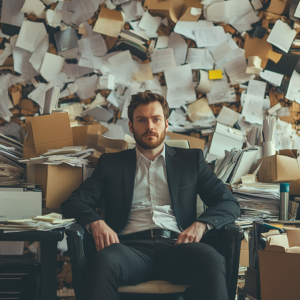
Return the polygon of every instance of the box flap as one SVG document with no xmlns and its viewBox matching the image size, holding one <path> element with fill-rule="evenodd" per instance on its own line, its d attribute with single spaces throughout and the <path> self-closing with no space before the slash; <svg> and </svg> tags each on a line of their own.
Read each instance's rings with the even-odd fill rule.
<svg viewBox="0 0 300 300">
<path fill-rule="evenodd" d="M 73 145 L 76 146 L 80 146 L 85 145 L 86 141 L 86 134 L 89 133 L 94 134 L 98 134 L 98 132 L 101 136 L 103 133 L 103 126 L 99 124 L 100 125 L 90 125 L 78 126 L 72 127 Z"/>
<path fill-rule="evenodd" d="M 292 247 L 287 249 L 286 248 L 286 253 L 300 253 L 300 247 Z"/>
<path fill-rule="evenodd" d="M 293 158 L 297 158 L 298 156 L 298 150 L 296 149 L 282 149 L 284 150 L 279 150 L 279 155 L 286 156 Z"/>
<path fill-rule="evenodd" d="M 281 235 L 277 235 L 269 236 L 267 239 L 267 243 L 265 249 L 265 251 L 280 252 L 285 252 L 286 249 L 289 248 L 288 237 L 287 239 L 287 234 L 279 234 Z"/>
<path fill-rule="evenodd" d="M 68 113 L 58 113 L 58 114 L 38 116 L 31 119 L 31 123 L 34 143 L 36 154 L 41 154 L 45 152 L 50 149 L 57 149 L 61 148 L 65 146 L 73 146 L 73 140 L 72 133 L 69 121 Z"/>
</svg>

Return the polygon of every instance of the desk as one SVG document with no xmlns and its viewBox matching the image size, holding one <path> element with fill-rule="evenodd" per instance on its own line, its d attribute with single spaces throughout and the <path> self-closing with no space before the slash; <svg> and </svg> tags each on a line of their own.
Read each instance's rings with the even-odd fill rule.
<svg viewBox="0 0 300 300">
<path fill-rule="evenodd" d="M 56 299 L 57 295 L 57 242 L 62 240 L 64 236 L 64 229 L 56 229 L 51 231 L 33 231 L 19 232 L 3 233 L 3 230 L 0 230 L 0 241 L 39 241 L 41 245 L 41 281 L 40 288 L 41 292 L 40 296 L 42 300 L 52 300 Z"/>
</svg>

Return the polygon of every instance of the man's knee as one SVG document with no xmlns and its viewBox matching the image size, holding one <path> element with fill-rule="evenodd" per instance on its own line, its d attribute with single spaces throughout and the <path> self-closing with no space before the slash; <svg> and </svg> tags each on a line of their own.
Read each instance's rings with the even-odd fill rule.
<svg viewBox="0 0 300 300">
<path fill-rule="evenodd" d="M 113 244 L 95 253 L 94 254 L 90 259 L 87 266 L 87 270 L 93 269 L 97 273 L 106 273 L 109 271 L 118 272 L 121 268 L 120 264 L 122 260 L 122 254 L 121 256 L 123 245 L 121 244 Z"/>
</svg>

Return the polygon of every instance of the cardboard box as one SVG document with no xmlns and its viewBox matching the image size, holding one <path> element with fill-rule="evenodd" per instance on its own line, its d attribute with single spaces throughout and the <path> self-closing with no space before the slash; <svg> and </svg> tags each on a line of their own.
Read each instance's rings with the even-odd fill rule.
<svg viewBox="0 0 300 300">
<path fill-rule="evenodd" d="M 193 149 L 193 148 L 200 149 L 204 150 L 205 144 L 205 140 L 204 140 L 197 138 L 181 134 L 171 132 L 167 132 L 167 134 L 166 135 L 170 137 L 173 140 L 188 140 L 190 145 L 190 148 Z"/>
<path fill-rule="evenodd" d="M 189 13 L 189 12 L 192 7 L 197 8 L 202 8 L 203 6 L 200 1 L 194 0 L 167 0 L 163 1 L 159 0 L 146 0 L 144 3 L 144 9 L 149 10 L 150 14 L 156 14 L 167 17 L 171 21 L 175 23 L 184 15 L 183 21 L 196 21 L 199 19 L 200 15 L 195 16 Z"/>
<path fill-rule="evenodd" d="M 259 251 L 260 280 L 261 292 L 261 300 L 266 300 L 299 299 L 299 286 L 300 264 L 300 249 L 299 245 L 295 247 L 290 248 L 289 243 L 293 244 L 292 238 L 289 237 L 285 234 L 269 236 L 265 251 Z"/>
<path fill-rule="evenodd" d="M 73 146 L 73 138 L 69 120 L 68 113 L 59 113 L 55 114 L 45 115 L 40 116 L 30 117 L 26 117 L 25 122 L 25 128 L 28 134 L 26 139 L 24 143 L 23 158 L 25 159 L 33 157 L 36 157 L 50 149 L 56 149 L 61 148 L 65 146 Z"/>
<path fill-rule="evenodd" d="M 65 164 L 57 165 L 50 165 L 43 164 L 39 165 L 35 165 L 35 182 L 40 184 L 40 188 L 42 189 L 42 197 L 46 204 L 46 207 L 49 208 L 59 209 L 61 203 L 67 199 L 75 189 L 79 187 L 82 182 L 83 176 L 83 168 L 79 167 L 73 167 L 69 165 Z"/>
<path fill-rule="evenodd" d="M 107 130 L 107 128 L 99 124 L 100 125 L 89 125 L 79 126 L 75 126 L 71 128 L 72 130 L 73 142 L 73 146 L 81 146 L 86 144 L 86 137 L 87 133 L 94 134 L 98 134 L 103 135 Z"/>
<path fill-rule="evenodd" d="M 258 164 L 262 163 L 259 170 L 258 174 L 258 178 L 259 182 L 269 183 L 272 182 L 287 182 L 295 180 L 300 178 L 299 158 L 296 156 L 293 150 L 281 150 L 279 156 L 278 154 L 260 159 L 258 160 Z"/>
</svg>

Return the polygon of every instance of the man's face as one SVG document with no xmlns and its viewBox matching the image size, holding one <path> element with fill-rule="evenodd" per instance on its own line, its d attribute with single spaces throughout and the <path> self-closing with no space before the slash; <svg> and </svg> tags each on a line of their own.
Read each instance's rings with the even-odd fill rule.
<svg viewBox="0 0 300 300">
<path fill-rule="evenodd" d="M 162 107 L 159 101 L 155 101 L 145 105 L 139 105 L 135 110 L 133 116 L 133 123 L 129 122 L 129 126 L 130 130 L 133 135 L 136 142 L 139 146 L 145 149 L 155 149 L 164 142 L 165 136 L 168 129 L 168 120 L 165 121 Z"/>
</svg>

